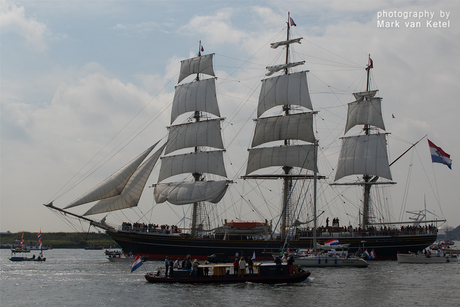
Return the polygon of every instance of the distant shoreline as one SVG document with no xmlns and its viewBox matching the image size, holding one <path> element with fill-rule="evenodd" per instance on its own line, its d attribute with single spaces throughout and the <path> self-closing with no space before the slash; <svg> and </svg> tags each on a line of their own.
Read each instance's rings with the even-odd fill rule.
<svg viewBox="0 0 460 307">
<path fill-rule="evenodd" d="M 47 247 L 58 248 L 71 248 L 78 249 L 85 248 L 98 249 L 119 248 L 116 242 L 111 239 L 111 237 L 104 233 L 94 233 L 72 232 L 59 232 L 43 233 L 42 231 L 41 235 L 42 245 Z M 23 235 L 25 245 L 30 246 L 38 246 L 38 232 L 22 232 L 12 233 L 6 232 L 8 233 L 0 233 L 0 248 L 10 248 L 10 245 L 19 244 Z"/>
</svg>

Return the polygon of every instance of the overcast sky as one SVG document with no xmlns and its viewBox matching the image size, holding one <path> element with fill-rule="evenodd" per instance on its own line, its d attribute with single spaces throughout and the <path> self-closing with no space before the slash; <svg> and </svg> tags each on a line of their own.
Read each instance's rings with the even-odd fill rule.
<svg viewBox="0 0 460 307">
<path fill-rule="evenodd" d="M 458 87 L 460 83 L 460 1 L 436 1 L 217 1 L 12 1 L 0 0 L 1 73 L 1 231 L 75 231 L 42 205 L 53 200 L 56 206 L 63 207 L 108 176 L 165 135 L 180 60 L 196 55 L 200 39 L 207 53 L 214 53 L 221 115 L 227 118 L 223 128 L 229 177 L 236 182 L 234 190 L 245 185 L 240 180 L 249 145 L 260 80 L 264 77 L 265 66 L 280 62 L 269 48 L 269 43 L 284 39 L 288 11 L 298 26 L 292 28 L 293 36 L 303 37 L 302 44 L 294 47 L 293 58 L 305 60 L 313 106 L 318 112 L 316 128 L 321 147 L 320 171 L 332 179 L 345 123 L 347 103 L 353 100 L 351 93 L 365 89 L 365 68 L 369 53 L 373 59 L 372 84 L 383 98 L 383 111 L 389 138 L 389 152 L 391 161 L 424 135 L 451 155 L 453 163 L 452 171 L 442 164 L 432 164 L 426 138 L 392 168 L 393 179 L 399 184 L 391 189 L 392 216 L 406 221 L 409 216 L 405 211 L 423 210 L 426 196 L 426 208 L 441 218 L 447 218 L 450 227 L 460 226 L 460 179 L 457 167 L 460 159 Z M 158 205 L 152 210 L 152 189 L 147 189 L 135 216 L 148 213 L 154 223 L 177 224 L 182 217 L 181 209 Z M 353 223 L 358 213 L 350 211 L 361 195 L 347 199 L 344 207 L 333 207 L 321 202 L 320 207 L 329 216 Z M 239 202 L 240 191 L 228 193 L 223 205 Z M 247 209 L 241 201 L 239 207 L 226 210 L 229 219 Z M 118 223 L 134 213 L 129 209 L 113 221 Z M 272 208 L 263 213 L 271 218 L 277 214 Z M 264 210 L 260 203 L 248 211 Z M 155 182 L 154 173 L 148 184 Z"/>
</svg>

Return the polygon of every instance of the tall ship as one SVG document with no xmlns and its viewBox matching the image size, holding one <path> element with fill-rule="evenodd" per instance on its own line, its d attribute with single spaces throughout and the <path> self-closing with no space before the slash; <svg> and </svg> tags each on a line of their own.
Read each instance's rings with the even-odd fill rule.
<svg viewBox="0 0 460 307">
<path fill-rule="evenodd" d="M 349 252 L 374 250 L 377 259 L 396 259 L 397 253 L 417 252 L 433 243 L 437 236 L 436 228 L 421 225 L 401 226 L 394 223 L 378 223 L 373 219 L 371 186 L 383 184 L 393 184 L 386 146 L 386 134 L 381 109 L 381 98 L 376 97 L 377 90 L 369 90 L 369 81 L 365 91 L 353 94 L 356 100 L 348 105 L 348 114 L 345 133 L 358 125 L 363 126 L 361 135 L 345 136 L 333 185 L 351 184 L 363 187 L 363 204 L 359 225 L 343 227 L 336 218 L 330 225 L 318 227 L 317 196 L 317 182 L 329 179 L 318 168 L 318 141 L 315 136 L 314 121 L 317 113 L 313 108 L 307 81 L 307 70 L 298 70 L 306 61 L 292 62 L 290 55 L 291 45 L 301 43 L 302 37 L 292 38 L 290 32 L 293 21 L 288 14 L 286 39 L 271 44 L 271 49 L 284 48 L 284 60 L 282 64 L 267 67 L 266 77 L 261 82 L 253 136 L 247 159 L 246 170 L 240 180 L 263 181 L 281 181 L 279 213 L 277 220 L 245 221 L 222 220 L 220 225 L 210 226 L 209 206 L 218 206 L 234 182 L 228 179 L 224 159 L 225 148 L 222 139 L 222 121 L 216 93 L 216 78 L 213 65 L 214 54 L 202 54 L 203 49 L 200 42 L 198 56 L 181 61 L 180 73 L 173 100 L 167 140 L 161 146 L 159 141 L 98 185 L 62 209 L 51 202 L 44 206 L 68 216 L 74 216 L 104 230 L 117 242 L 124 252 L 142 256 L 148 259 L 161 259 L 165 257 L 182 258 L 187 255 L 202 260 L 213 254 L 254 256 L 258 259 L 272 259 L 272 254 L 284 249 L 311 249 L 332 239 L 349 245 Z M 153 185 L 155 202 L 190 207 L 189 228 L 141 222 L 125 222 L 119 227 L 110 226 L 104 219 L 98 221 L 88 216 L 132 208 L 137 206 L 155 165 L 160 166 L 158 179 Z M 78 215 L 71 208 L 96 202 L 86 213 Z M 350 183 L 341 181 L 348 176 L 362 175 L 361 180 Z M 309 210 L 310 221 L 301 220 L 300 210 Z M 305 199 L 307 194 L 312 196 L 307 206 Z M 368 79 L 372 63 L 366 67 Z M 188 115 L 182 123 L 178 121 Z"/>
</svg>

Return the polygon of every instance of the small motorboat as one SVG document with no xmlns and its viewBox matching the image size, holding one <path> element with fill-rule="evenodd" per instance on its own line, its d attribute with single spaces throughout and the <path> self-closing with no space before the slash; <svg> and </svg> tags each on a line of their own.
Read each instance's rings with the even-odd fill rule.
<svg viewBox="0 0 460 307">
<path fill-rule="evenodd" d="M 287 264 L 278 265 L 274 263 L 254 263 L 254 272 L 250 275 L 247 266 L 242 277 L 239 273 L 230 274 L 233 269 L 233 264 L 229 263 L 225 264 L 211 264 L 199 265 L 196 274 L 191 270 L 174 269 L 172 276 L 166 277 L 162 269 L 148 273 L 144 276 L 149 283 L 215 283 L 219 284 L 230 283 L 243 283 L 247 282 L 272 284 L 283 283 L 296 283 L 305 281 L 309 277 L 311 273 L 300 268 L 293 269 L 293 274 L 289 274 Z"/>
<path fill-rule="evenodd" d="M 446 263 L 459 261 L 458 260 L 456 253 L 454 257 L 454 255 L 447 254 L 439 255 L 433 255 L 421 253 L 410 253 L 406 254 L 398 253 L 397 256 L 398 263 L 420 263 L 424 264 L 437 263 Z"/>
<path fill-rule="evenodd" d="M 11 256 L 9 259 L 9 260 L 14 262 L 25 261 L 46 261 L 46 258 L 44 258 L 40 257 L 40 256 L 36 258 L 34 254 L 33 257 L 27 258 L 29 257 L 19 256 Z"/>
</svg>

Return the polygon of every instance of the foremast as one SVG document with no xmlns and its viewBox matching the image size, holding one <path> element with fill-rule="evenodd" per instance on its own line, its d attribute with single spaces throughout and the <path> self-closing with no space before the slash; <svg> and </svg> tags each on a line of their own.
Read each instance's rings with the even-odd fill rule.
<svg viewBox="0 0 460 307">
<path fill-rule="evenodd" d="M 317 178 L 317 143 L 313 130 L 313 110 L 309 94 L 306 75 L 306 71 L 291 73 L 291 68 L 304 64 L 306 61 L 296 62 L 290 62 L 290 45 L 301 41 L 302 37 L 290 39 L 291 18 L 288 12 L 287 31 L 286 41 L 272 43 L 271 48 L 275 49 L 281 46 L 286 46 L 285 63 L 280 65 L 269 66 L 266 76 L 270 76 L 279 71 L 283 71 L 283 74 L 262 80 L 262 85 L 259 98 L 255 131 L 249 154 L 245 178 L 260 179 L 283 179 L 280 234 L 283 240 L 288 237 L 287 229 L 293 226 L 292 212 L 293 206 L 290 196 L 293 186 L 293 179 Z M 283 173 L 279 174 L 258 175 L 252 173 L 260 169 L 273 166 L 281 166 Z M 282 116 L 262 116 L 266 111 L 281 105 L 283 112 Z M 313 171 L 313 175 L 300 175 L 292 173 L 294 166 L 305 170 Z M 263 147 L 259 146 L 273 141 L 282 141 L 283 145 L 276 147 Z M 310 109 L 310 112 L 305 112 L 302 108 Z M 315 181 L 315 194 L 316 192 L 316 179 Z M 316 203 L 316 194 L 314 198 Z"/>
<path fill-rule="evenodd" d="M 206 174 L 212 174 L 223 177 L 227 177 L 223 160 L 224 149 L 220 125 L 221 119 L 216 95 L 215 76 L 213 68 L 213 54 L 202 55 L 203 48 L 200 41 L 198 56 L 182 61 L 180 74 L 173 101 L 171 115 L 171 124 L 169 128 L 168 141 L 165 151 L 165 156 L 161 158 L 161 166 L 158 182 L 155 186 L 154 195 L 156 203 L 168 202 L 175 205 L 185 205 L 192 204 L 190 233 L 192 237 L 198 237 L 200 231 L 204 230 L 205 214 L 204 202 L 218 203 L 225 194 L 228 186 L 228 180 L 206 180 Z M 164 180 L 181 174 L 190 174 L 194 180 L 190 181 L 183 179 L 181 181 L 163 182 Z M 194 113 L 185 124 L 173 124 L 179 116 L 189 112 Z M 169 155 L 170 153 L 188 148 L 194 148 L 192 153 Z M 180 82 L 191 75 L 196 75 L 195 79 L 189 83 Z M 201 73 L 215 77 L 205 79 L 200 77 Z"/>
<path fill-rule="evenodd" d="M 344 134 L 356 125 L 363 125 L 363 135 L 353 136 L 347 136 L 342 138 L 342 147 L 339 158 L 336 175 L 334 182 L 344 177 L 355 174 L 362 174 L 362 181 L 351 183 L 332 183 L 336 185 L 363 185 L 363 201 L 362 218 L 360 224 L 361 229 L 366 229 L 371 223 L 371 189 L 374 184 L 396 184 L 392 180 L 389 164 L 387 151 L 386 132 L 380 133 L 379 129 L 385 131 L 385 127 L 381 109 L 381 102 L 382 98 L 375 96 L 378 90 L 370 90 L 370 71 L 373 67 L 373 62 L 369 55 L 368 64 L 366 67 L 366 91 L 353 94 L 357 100 L 348 104 L 347 121 Z M 388 179 L 390 181 L 382 182 L 376 182 L 380 177 Z"/>
</svg>

